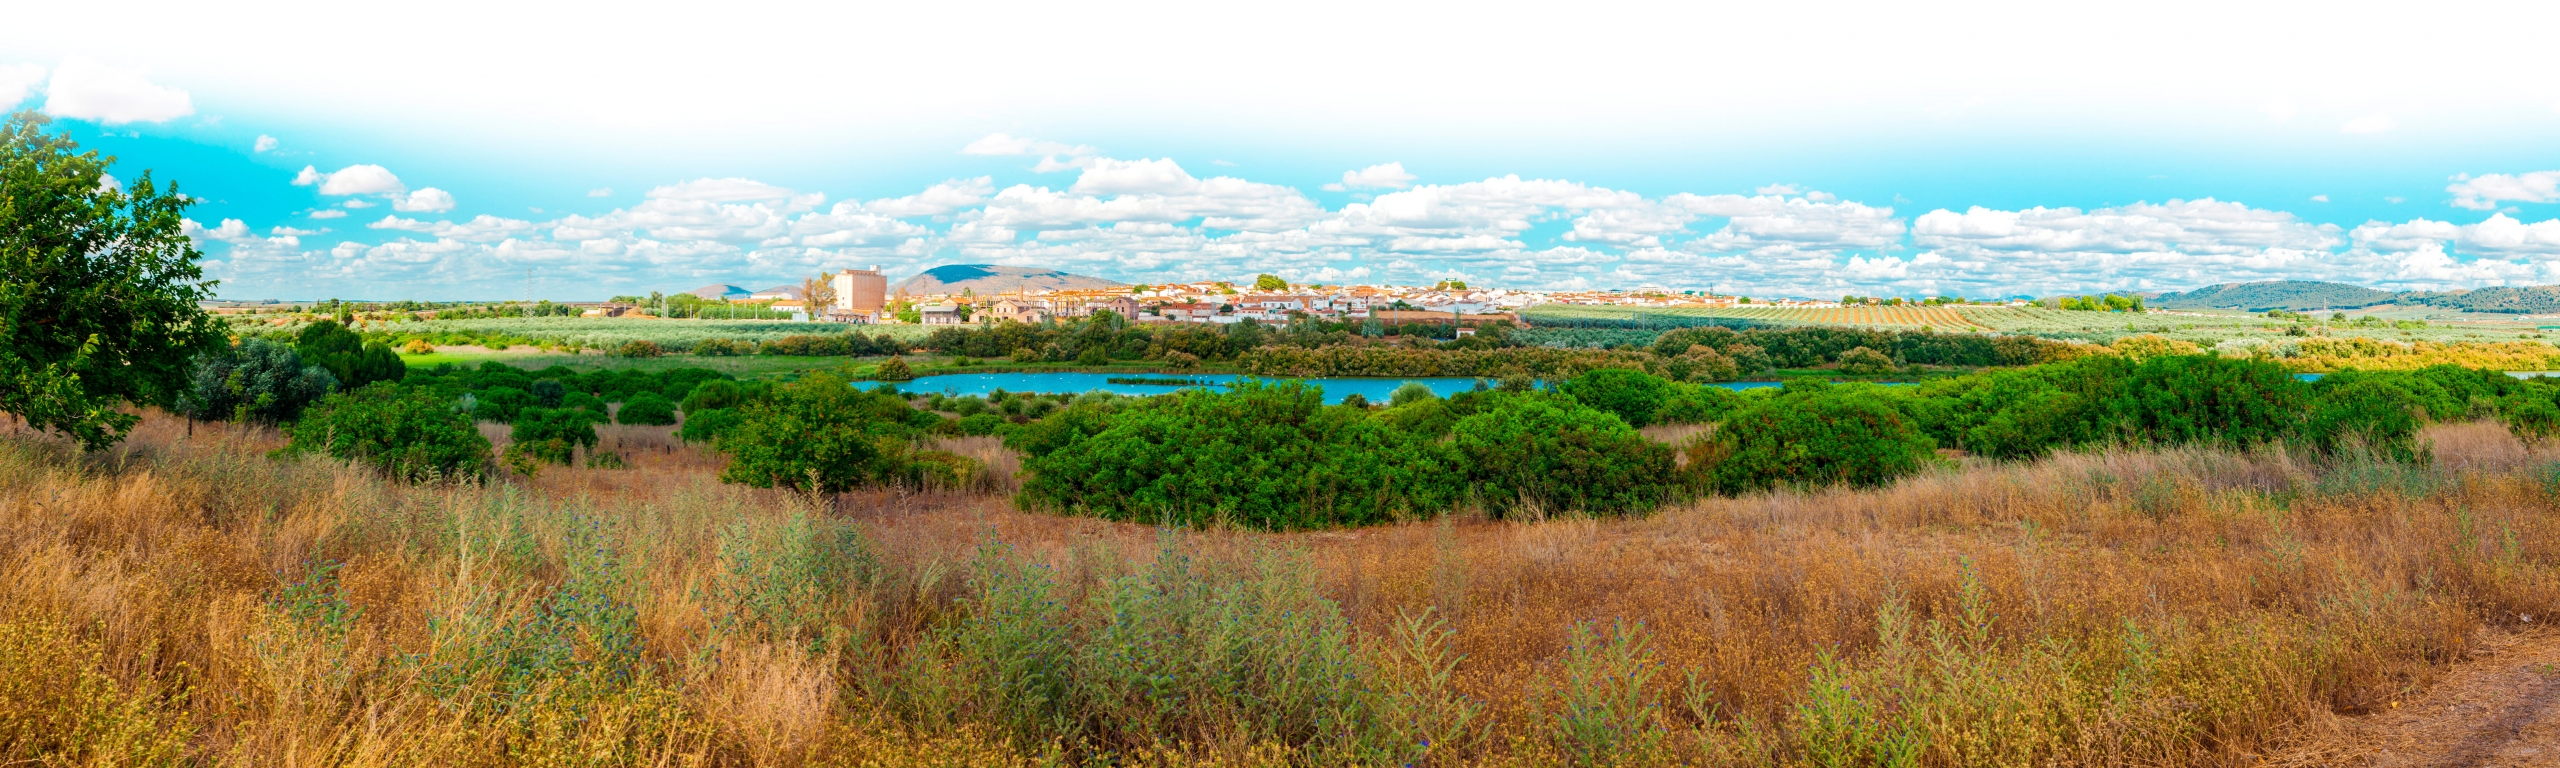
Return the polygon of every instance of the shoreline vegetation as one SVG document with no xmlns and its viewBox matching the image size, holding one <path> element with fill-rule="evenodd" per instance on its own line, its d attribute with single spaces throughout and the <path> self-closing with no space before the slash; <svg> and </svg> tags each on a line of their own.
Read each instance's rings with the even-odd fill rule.
<svg viewBox="0 0 2560 768">
<path fill-rule="evenodd" d="M 1338 534 L 1167 528 L 1015 511 L 1004 499 L 1005 453 L 982 438 L 948 438 L 945 449 L 989 458 L 996 492 L 879 488 L 826 497 L 717 483 L 718 457 L 641 426 L 607 426 L 598 448 L 630 457 L 632 469 L 566 467 L 487 484 L 405 484 L 319 457 L 275 457 L 276 431 L 148 416 L 123 446 L 97 455 L 14 426 L 0 440 L 1 605 L 0 658 L 26 684 L 0 688 L 0 731 L 49 754 L 132 764 L 279 764 L 289 755 L 335 765 L 527 764 L 605 755 L 618 764 L 1014 765 L 1101 760 L 1130 764 L 2219 764 L 2314 739 L 2317 716 L 2389 711 L 2491 631 L 2522 630 L 2560 605 L 2560 456 L 2481 421 L 2426 426 L 2427 461 L 2198 447 L 2065 453 L 2029 462 L 1964 461 L 1873 488 L 1765 492 L 1685 502 L 1639 518 L 1488 519 L 1477 511 Z"/>
</svg>

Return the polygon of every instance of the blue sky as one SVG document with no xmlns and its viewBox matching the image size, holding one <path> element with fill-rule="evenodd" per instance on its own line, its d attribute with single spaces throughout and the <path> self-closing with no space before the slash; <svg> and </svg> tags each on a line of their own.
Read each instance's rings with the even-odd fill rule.
<svg viewBox="0 0 2560 768">
<path fill-rule="evenodd" d="M 209 271 L 233 298 L 515 298 L 586 299 L 723 282 L 762 288 L 837 267 L 882 265 L 898 276 L 943 263 L 1035 264 L 1139 282 L 1275 273 L 1318 282 L 1426 282 L 1445 275 L 1516 287 L 1710 289 L 1763 295 L 2021 295 L 2301 277 L 2407 289 L 2560 282 L 2560 90 L 2538 32 L 2560 27 L 2551 4 L 2473 3 L 2302 16 L 2285 7 L 2173 2 L 2097 12 L 2026 3 L 1760 5 L 1486 4 L 1459 15 L 1421 4 L 1316 2 L 1211 8 L 1138 3 L 869 8 L 763 2 L 610 15 L 572 7 L 468 1 L 428 14 L 314 3 L 38 8 L 0 29 L 0 106 L 42 109 L 84 144 L 117 156 L 120 178 L 149 169 L 205 200 L 191 214 Z M 94 41 L 45 30 L 129 29 Z"/>
</svg>

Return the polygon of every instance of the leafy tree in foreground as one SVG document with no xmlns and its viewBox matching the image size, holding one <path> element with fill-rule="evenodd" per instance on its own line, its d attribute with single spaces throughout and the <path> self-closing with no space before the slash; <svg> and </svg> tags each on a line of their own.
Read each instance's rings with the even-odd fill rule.
<svg viewBox="0 0 2560 768">
<path fill-rule="evenodd" d="M 1550 513 L 1624 514 L 1647 511 L 1667 500 L 1675 489 L 1673 450 L 1650 440 L 1608 412 L 1579 405 L 1569 399 L 1533 394 L 1500 397 L 1494 406 L 1455 423 L 1453 443 L 1480 500 L 1499 517 L 1534 507 Z"/>
<path fill-rule="evenodd" d="M 238 345 L 207 354 L 198 359 L 187 394 L 179 401 L 177 411 L 190 418 L 207 421 L 234 420 L 273 423 L 293 421 L 310 405 L 336 389 L 336 378 L 321 366 L 307 365 L 292 348 L 258 339 L 246 339 Z"/>
<path fill-rule="evenodd" d="M 114 184 L 104 171 L 112 159 L 81 152 L 68 137 L 42 133 L 48 119 L 25 110 L 0 123 L 0 412 L 16 415 L 39 429 L 61 431 L 95 451 L 118 442 L 140 417 L 121 409 L 127 405 L 175 405 L 188 388 L 194 359 L 226 345 L 220 325 L 196 305 L 213 291 L 195 262 L 199 255 L 184 230 L 183 209 L 192 202 L 144 173 L 125 187 Z"/>
<path fill-rule="evenodd" d="M 1565 382 L 1561 390 L 1586 406 L 1616 415 L 1630 426 L 1640 428 L 1653 424 L 1658 414 L 1669 401 L 1673 393 L 1669 382 L 1641 371 L 1619 368 L 1605 368 L 1586 372 Z"/>
<path fill-rule="evenodd" d="M 1738 411 L 1718 430 L 1715 439 L 1692 448 L 1690 471 L 1702 473 L 1709 484 L 1729 493 L 1778 487 L 1812 488 L 1835 484 L 1871 487 L 1920 470 L 1933 459 L 1933 443 L 1880 393 L 1863 386 L 1837 387 L 1819 384 L 1805 386 L 1790 384 L 1786 392 Z"/>
<path fill-rule="evenodd" d="M 577 448 L 595 448 L 599 439 L 592 425 L 604 420 L 602 415 L 589 411 L 573 409 L 528 408 L 519 413 L 513 423 L 510 436 L 512 443 L 506 452 L 510 462 L 522 471 L 539 463 L 572 464 Z"/>
<path fill-rule="evenodd" d="M 353 390 L 378 381 L 398 381 L 405 377 L 406 366 L 397 353 L 382 342 L 365 342 L 362 337 L 334 320 L 322 320 L 305 327 L 296 335 L 295 348 L 305 361 L 328 369 L 344 388 Z"/>
<path fill-rule="evenodd" d="M 861 487 L 910 480 L 917 452 L 911 444 L 921 429 L 939 421 L 939 416 L 912 408 L 896 396 L 860 391 L 839 377 L 820 373 L 775 389 L 770 399 L 744 406 L 737 425 L 719 434 L 715 445 L 733 458 L 720 479 L 759 487 L 785 487 L 833 493 Z"/>
<path fill-rule="evenodd" d="M 1246 379 L 1224 392 L 1194 390 L 1156 398 L 1114 414 L 1103 404 L 1072 406 L 1041 422 L 1015 430 L 1008 442 L 1025 452 L 1026 478 L 1020 500 L 1025 507 L 1076 510 L 1115 519 L 1198 524 L 1221 521 L 1270 530 L 1369 524 L 1446 509 L 1458 496 L 1458 472 L 1443 447 L 1389 427 L 1360 410 L 1323 407 L 1321 390 L 1298 381 L 1267 383 Z"/>
<path fill-rule="evenodd" d="M 492 468 L 491 446 L 467 414 L 456 411 L 448 401 L 429 392 L 392 383 L 379 383 L 357 390 L 329 395 L 288 429 L 291 453 L 319 453 L 372 466 L 402 480 L 480 478 Z"/>
<path fill-rule="evenodd" d="M 653 392 L 644 392 L 633 396 L 622 405 L 615 418 L 618 423 L 629 425 L 671 425 L 676 423 L 676 404 Z"/>
</svg>

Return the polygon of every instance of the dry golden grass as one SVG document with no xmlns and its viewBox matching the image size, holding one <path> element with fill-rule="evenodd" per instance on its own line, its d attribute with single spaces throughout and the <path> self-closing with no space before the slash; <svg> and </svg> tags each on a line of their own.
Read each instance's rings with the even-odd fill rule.
<svg viewBox="0 0 2560 768">
<path fill-rule="evenodd" d="M 1399 622 L 1424 613 L 1446 621 L 1459 661 L 1437 708 L 1482 702 L 1481 728 L 1433 743 L 1430 763 L 1892 764 L 1892 744 L 1919 743 L 1908 765 L 2241 764 L 2289 740 L 2315 738 L 2326 714 L 2369 712 L 2424 686 L 2488 627 L 2560 611 L 2560 465 L 2488 424 L 2431 427 L 2434 467 L 2191 450 L 2066 455 L 2031 464 L 1969 463 L 1882 489 L 1711 499 L 1637 520 L 1443 521 L 1309 534 L 1196 531 L 1169 540 L 1210 574 L 1239 574 L 1283 560 L 1353 628 L 1348 641 L 1390 688 L 1427 688 L 1424 666 L 1396 650 Z M 152 416 L 121 449 L 88 457 L 19 429 L 0 434 L 0 764 L 389 765 L 1029 765 L 1060 745 L 1022 742 L 930 672 L 961 652 L 934 643 L 985 606 L 983 547 L 1044 568 L 1079 632 L 1105 619 L 1089 607 L 1157 558 L 1165 535 L 1142 526 L 1025 513 L 987 492 L 878 490 L 823 499 L 716 484 L 717 459 L 644 426 L 599 430 L 631 469 L 554 468 L 489 486 L 403 487 L 330 462 L 268 459 L 273 432 Z M 1211 723 L 1194 738 L 1123 747 L 1124 764 L 1276 764 L 1346 759 Z M 1602 743 L 1572 735 L 1569 696 L 1621 688 L 1637 706 L 1633 729 Z M 992 460 L 988 488 L 1011 488 L 1014 464 L 990 438 L 940 446 Z M 1632 638 L 1622 658 L 1593 654 L 1609 637 Z M 832 530 L 858 533 L 860 547 L 828 549 Z"/>
</svg>

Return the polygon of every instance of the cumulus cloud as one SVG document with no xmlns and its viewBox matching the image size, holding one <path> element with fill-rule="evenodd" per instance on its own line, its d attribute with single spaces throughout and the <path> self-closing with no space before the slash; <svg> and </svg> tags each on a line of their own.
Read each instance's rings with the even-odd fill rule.
<svg viewBox="0 0 2560 768">
<path fill-rule="evenodd" d="M 0 65 L 0 110 L 12 107 L 33 95 L 38 85 L 44 81 L 47 71 L 45 67 L 35 64 L 16 64 L 12 65 Z"/>
<path fill-rule="evenodd" d="M 1053 156 L 1078 163 L 1072 183 L 998 187 L 991 177 L 949 179 L 901 196 L 842 200 L 744 178 L 702 178 L 654 187 L 640 203 L 602 213 L 531 221 L 482 215 L 462 222 L 433 219 L 453 207 L 451 196 L 430 188 L 408 191 L 386 170 L 303 171 L 297 183 L 369 196 L 310 216 L 319 220 L 387 200 L 393 210 L 331 245 L 303 249 L 284 242 L 321 233 L 276 226 L 267 238 L 231 223 L 189 231 L 221 253 L 206 269 L 231 285 L 300 284 L 340 280 L 464 283 L 536 270 L 598 289 L 664 289 L 666 280 L 790 281 L 822 269 L 879 263 L 895 274 L 951 262 L 1051 267 L 1147 283 L 1273 272 L 1304 280 L 1418 283 L 1453 276 L 1507 287 L 1600 288 L 1654 285 L 1782 296 L 1959 294 L 1980 297 L 2131 288 L 2178 289 L 2234 280 L 2305 278 L 2397 287 L 2448 287 L 2560 280 L 2560 221 L 2528 221 L 2501 213 L 2474 224 L 2418 220 L 2345 229 L 2235 202 L 2204 198 L 2097 208 L 1938 209 L 1917 216 L 1791 184 L 1653 196 L 1566 180 L 1507 177 L 1420 186 L 1392 162 L 1351 172 L 1344 179 L 1386 192 L 1330 210 L 1294 187 L 1195 173 L 1170 158 L 1116 159 L 1089 152 Z M 2539 176 L 2457 178 L 2456 199 L 2528 200 Z M 1061 148 L 1000 136 L 1009 143 L 979 147 L 981 154 L 1028 154 Z"/>
<path fill-rule="evenodd" d="M 1404 169 L 1400 162 L 1390 162 L 1344 173 L 1339 187 L 1349 189 L 1403 189 L 1411 186 L 1417 177 Z"/>
<path fill-rule="evenodd" d="M 612 189 L 607 187 L 588 190 L 587 196 L 591 198 L 597 198 L 612 196 Z"/>
<path fill-rule="evenodd" d="M 261 134 L 253 144 L 253 153 L 264 153 L 276 149 L 279 145 L 278 140 L 272 136 Z"/>
<path fill-rule="evenodd" d="M 311 213 L 309 217 L 315 219 L 329 219 L 342 218 L 346 216 L 347 212 L 343 210 L 333 209 L 323 209 Z"/>
<path fill-rule="evenodd" d="M 336 196 L 379 194 L 396 196 L 407 193 L 407 189 L 392 172 L 380 165 L 363 164 L 347 166 L 335 172 L 321 173 L 311 166 L 306 166 L 294 179 L 293 184 L 299 186 L 318 186 L 320 194 Z"/>
<path fill-rule="evenodd" d="M 74 58 L 66 60 L 53 71 L 46 89 L 47 100 L 43 111 L 54 116 L 97 121 L 109 125 L 139 122 L 160 122 L 193 114 L 192 98 L 185 90 L 153 84 L 141 71 L 107 66 L 90 60 Z"/>
<path fill-rule="evenodd" d="M 427 187 L 408 193 L 395 200 L 393 207 L 397 211 L 438 213 L 452 210 L 457 204 L 451 194 L 437 188 Z"/>
<path fill-rule="evenodd" d="M 2326 203 L 2330 201 L 2330 197 L 2325 194 L 2317 194 L 2308 199 L 2314 202 Z"/>
<path fill-rule="evenodd" d="M 2451 205 L 2476 210 L 2495 210 L 2502 202 L 2511 201 L 2541 203 L 2560 201 L 2560 171 L 2541 171 L 2513 175 L 2489 174 L 2473 177 L 2467 174 L 2456 176 L 2453 183 L 2445 189 L 2454 196 Z"/>
</svg>

